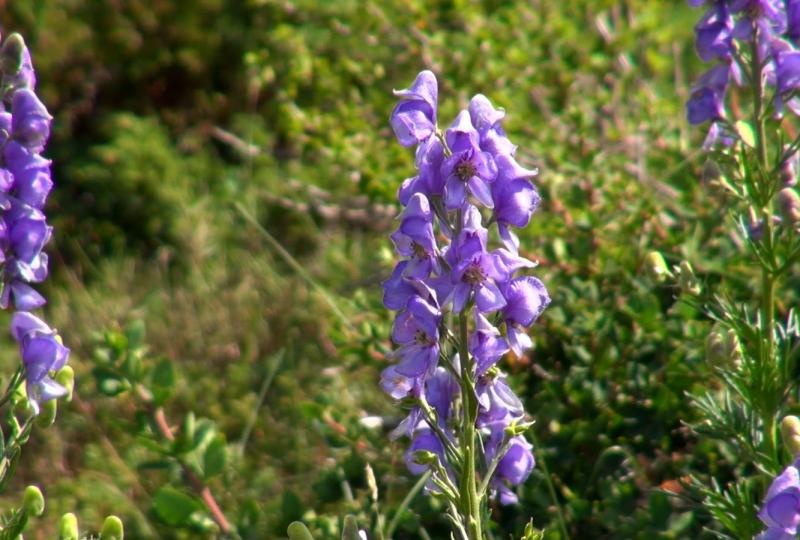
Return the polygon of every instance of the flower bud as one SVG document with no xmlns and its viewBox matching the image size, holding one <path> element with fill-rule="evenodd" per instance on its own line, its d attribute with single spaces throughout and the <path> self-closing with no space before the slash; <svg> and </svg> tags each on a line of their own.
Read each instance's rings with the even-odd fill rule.
<svg viewBox="0 0 800 540">
<path fill-rule="evenodd" d="M 45 501 L 42 492 L 38 487 L 31 485 L 26 488 L 23 497 L 23 508 L 27 514 L 35 516 L 40 516 L 43 514 L 45 506 Z"/>
<path fill-rule="evenodd" d="M 782 216 L 788 225 L 793 225 L 800 222 L 800 195 L 793 189 L 788 187 L 781 190 L 777 195 L 778 205 Z"/>
<path fill-rule="evenodd" d="M 700 284 L 696 277 L 690 264 L 686 261 L 681 261 L 679 268 L 679 282 L 681 291 L 687 294 L 695 296 L 700 294 L 701 290 Z"/>
<path fill-rule="evenodd" d="M 8 36 L 0 51 L 0 70 L 7 75 L 16 75 L 22 67 L 24 60 L 24 53 L 26 46 L 24 40 L 21 35 L 16 32 Z"/>
<path fill-rule="evenodd" d="M 80 535 L 79 533 L 77 517 L 72 513 L 66 513 L 61 518 L 59 529 L 59 540 L 79 540 Z"/>
<path fill-rule="evenodd" d="M 645 260 L 645 270 L 651 279 L 657 283 L 663 283 L 671 274 L 663 257 L 658 251 L 653 251 L 648 253 Z"/>
<path fill-rule="evenodd" d="M 40 405 L 40 412 L 36 419 L 37 425 L 42 428 L 47 428 L 53 424 L 57 415 L 57 405 L 58 403 L 56 399 L 51 399 Z"/>
<path fill-rule="evenodd" d="M 124 530 L 122 521 L 116 516 L 111 515 L 105 518 L 100 534 L 100 540 L 124 540 Z"/>
<path fill-rule="evenodd" d="M 302 522 L 296 521 L 290 524 L 287 531 L 288 536 L 290 540 L 314 540 L 314 539 L 310 532 Z"/>
<path fill-rule="evenodd" d="M 800 454 L 800 418 L 794 415 L 790 415 L 783 418 L 781 422 L 780 427 L 783 442 L 788 451 L 793 455 L 797 455 Z"/>
<path fill-rule="evenodd" d="M 706 340 L 706 361 L 713 366 L 724 366 L 730 364 L 738 365 L 741 360 L 742 352 L 740 343 L 735 331 L 729 329 L 725 330 L 718 325 L 714 325 Z"/>
<path fill-rule="evenodd" d="M 437 463 L 439 459 L 437 455 L 433 452 L 426 450 L 418 450 L 413 453 L 413 459 L 414 463 L 421 465 L 429 465 Z"/>
<path fill-rule="evenodd" d="M 73 395 L 75 374 L 73 368 L 69 366 L 65 366 L 55 374 L 55 380 L 68 391 L 65 397 L 67 402 L 71 402 Z"/>
</svg>

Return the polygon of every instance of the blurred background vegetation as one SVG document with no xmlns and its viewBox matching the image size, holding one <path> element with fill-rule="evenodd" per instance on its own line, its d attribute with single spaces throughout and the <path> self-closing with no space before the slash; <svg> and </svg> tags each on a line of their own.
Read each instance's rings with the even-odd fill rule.
<svg viewBox="0 0 800 540">
<path fill-rule="evenodd" d="M 709 517 L 680 498 L 680 480 L 691 473 L 724 481 L 738 465 L 727 450 L 698 440 L 684 425 L 694 417 L 685 394 L 706 384 L 703 344 L 710 323 L 676 299 L 676 291 L 643 278 L 642 263 L 648 250 L 661 249 L 671 264 L 687 259 L 711 285 L 724 273 L 739 275 L 746 293 L 753 277 L 738 257 L 740 246 L 724 231 L 725 204 L 701 185 L 700 130 L 689 130 L 682 106 L 701 67 L 692 47 L 692 28 L 699 15 L 682 1 L 614 0 L 453 0 L 317 1 L 307 0 L 34 0 L 0 3 L 2 29 L 24 34 L 37 66 L 40 94 L 56 119 L 47 154 L 55 163 L 56 188 L 48 206 L 56 236 L 50 247 L 49 316 L 71 348 L 78 377 L 76 398 L 49 429 L 37 431 L 18 471 L 18 484 L 37 482 L 47 494 L 50 520 L 33 538 L 51 538 L 59 513 L 76 510 L 85 522 L 98 524 L 108 512 L 122 516 L 129 538 L 213 538 L 199 525 L 176 526 L 153 508 L 156 493 L 182 473 L 158 464 L 158 453 L 141 441 L 148 429 L 129 396 L 105 397 L 90 374 L 101 334 L 143 325 L 148 355 L 171 362 L 179 382 L 165 414 L 177 426 L 189 411 L 214 421 L 228 442 L 226 468 L 209 485 L 244 539 L 281 538 L 291 520 L 303 518 L 321 538 L 334 538 L 344 512 L 356 513 L 365 525 L 372 514 L 363 466 L 370 462 L 377 476 L 382 512 L 390 514 L 415 482 L 402 463 L 407 441 L 388 441 L 387 432 L 402 414 L 376 386 L 389 346 L 390 315 L 382 308 L 380 282 L 388 276 L 394 259 L 387 236 L 393 225 L 396 189 L 413 171 L 412 155 L 396 143 L 388 125 L 393 88 L 405 88 L 424 67 L 440 77 L 441 119 L 451 118 L 478 91 L 508 111 L 506 126 L 524 165 L 540 167 L 543 205 L 522 238 L 524 252 L 541 263 L 535 274 L 547 284 L 554 302 L 532 332 L 537 347 L 526 356 L 503 361 L 533 418 L 537 459 L 547 464 L 572 538 L 693 538 L 708 535 Z M 539 467 L 520 491 L 520 506 L 494 509 L 497 539 L 519 535 L 529 518 L 557 539 L 556 509 Z M 445 538 L 447 528 L 436 502 L 420 495 L 401 520 L 396 538 Z M 4 372 L 17 362 L 9 336 L 5 338 Z M 362 419 L 382 416 L 385 430 Z"/>
</svg>

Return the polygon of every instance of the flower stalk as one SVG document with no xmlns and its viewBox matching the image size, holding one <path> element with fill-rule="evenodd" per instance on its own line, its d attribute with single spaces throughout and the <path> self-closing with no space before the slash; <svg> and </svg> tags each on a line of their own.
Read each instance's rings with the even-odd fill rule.
<svg viewBox="0 0 800 540">
<path fill-rule="evenodd" d="M 391 115 L 391 124 L 402 146 L 416 147 L 417 175 L 403 182 L 397 194 L 403 208 L 398 229 L 390 236 L 402 259 L 384 285 L 384 305 L 397 312 L 391 336 L 398 348 L 389 357 L 398 362 L 382 371 L 381 386 L 392 397 L 412 405 L 408 416 L 392 434 L 409 436 L 412 441 L 405 461 L 414 474 L 430 473 L 426 491 L 446 500 L 455 536 L 463 540 L 484 540 L 487 531 L 488 501 L 493 498 L 506 505 L 518 501 L 512 488 L 528 478 L 534 465 L 532 447 L 522 435 L 524 408 L 496 364 L 509 351 L 520 355 L 533 344 L 526 331 L 549 303 L 550 298 L 539 279 L 514 274 L 535 264 L 519 255 L 519 241 L 512 229 L 526 226 L 539 203 L 538 193 L 531 180 L 538 172 L 522 167 L 515 159 L 516 147 L 507 138 L 500 123 L 506 113 L 493 107 L 487 98 L 477 94 L 444 132 L 437 125 L 438 85 L 432 72 L 422 71 L 409 89 L 395 92 L 401 99 Z M 488 235 L 490 226 L 497 229 L 497 237 Z"/>
</svg>

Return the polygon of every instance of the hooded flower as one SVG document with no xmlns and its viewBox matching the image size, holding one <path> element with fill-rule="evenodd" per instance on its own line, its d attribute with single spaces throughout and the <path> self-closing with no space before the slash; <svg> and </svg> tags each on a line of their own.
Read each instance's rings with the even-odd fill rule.
<svg viewBox="0 0 800 540">
<path fill-rule="evenodd" d="M 472 125 L 468 111 L 462 111 L 445 134 L 446 141 L 453 155 L 443 161 L 441 172 L 445 180 L 445 204 L 448 209 L 454 209 L 463 208 L 467 201 L 467 193 L 471 194 L 484 206 L 492 208 L 494 204 L 492 199 L 490 186 L 497 174 L 497 167 L 491 154 L 487 152 L 482 151 L 479 145 L 479 134 Z"/>
<path fill-rule="evenodd" d="M 38 414 L 38 402 L 49 400 L 66 394 L 66 389 L 57 383 L 50 377 L 50 373 L 61 369 L 66 363 L 70 351 L 62 343 L 57 333 L 38 318 L 30 313 L 24 312 L 16 312 L 12 318 L 11 325 L 11 332 L 15 339 L 20 345 L 20 350 L 26 375 L 28 399 Z"/>
<path fill-rule="evenodd" d="M 417 77 L 410 88 L 393 92 L 398 96 L 402 98 L 391 114 L 390 122 L 398 139 L 403 146 L 409 147 L 424 141 L 431 137 L 436 131 L 436 123 L 438 88 L 436 79 L 433 73 L 427 70 L 421 72 Z"/>
<path fill-rule="evenodd" d="M 503 319 L 506 323 L 507 333 L 509 344 L 514 353 L 521 357 L 524 350 L 533 346 L 530 338 L 525 331 L 541 314 L 550 302 L 550 298 L 542 282 L 537 278 L 526 276 L 512 279 L 503 287 L 503 295 L 506 300 L 506 304 L 502 311 Z"/>
<path fill-rule="evenodd" d="M 800 525 L 800 471 L 800 458 L 789 466 L 777 477 L 773 481 L 767 492 L 763 506 L 758 515 L 761 520 L 769 528 L 759 538 L 763 540 L 785 537 L 794 539 Z"/>
</svg>

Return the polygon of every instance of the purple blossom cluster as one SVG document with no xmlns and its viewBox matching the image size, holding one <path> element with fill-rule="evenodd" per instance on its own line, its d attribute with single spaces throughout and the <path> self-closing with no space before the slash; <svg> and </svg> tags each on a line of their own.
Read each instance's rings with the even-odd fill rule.
<svg viewBox="0 0 800 540">
<path fill-rule="evenodd" d="M 697 53 L 703 61 L 717 63 L 697 79 L 686 106 L 688 121 L 693 124 L 711 123 L 707 144 L 731 142 L 731 132 L 725 108 L 725 98 L 731 81 L 738 85 L 749 84 L 754 80 L 761 84 L 765 82 L 774 89 L 774 114 L 780 118 L 787 106 L 794 114 L 800 114 L 800 99 L 794 96 L 800 87 L 800 54 L 795 45 L 800 36 L 800 0 L 688 0 L 692 7 L 707 6 L 707 11 L 695 27 L 695 42 Z"/>
<path fill-rule="evenodd" d="M 800 526 L 800 458 L 796 458 L 793 464 L 789 465 L 779 476 L 774 479 L 767 492 L 764 504 L 758 516 L 768 528 L 758 536 L 756 540 L 795 540 Z"/>
<path fill-rule="evenodd" d="M 475 393 L 477 408 L 476 428 L 484 438 L 484 458 L 487 464 L 499 460 L 490 484 L 502 503 L 515 503 L 516 497 L 509 487 L 525 481 L 535 464 L 531 445 L 521 436 L 508 437 L 506 428 L 524 418 L 523 406 L 496 365 L 499 359 L 510 350 L 520 356 L 532 343 L 526 331 L 551 301 L 543 283 L 534 277 L 515 275 L 518 270 L 536 265 L 519 255 L 519 240 L 513 229 L 527 226 L 541 199 L 531 181 L 538 171 L 524 168 L 515 159 L 516 147 L 508 139 L 501 124 L 505 114 L 482 95 L 476 95 L 442 134 L 437 124 L 438 86 L 433 72 L 423 70 L 408 89 L 394 92 L 401 99 L 391 114 L 391 126 L 403 147 L 416 147 L 416 175 L 402 182 L 397 196 L 403 206 L 398 229 L 390 236 L 399 255 L 403 257 L 384 286 L 384 305 L 397 312 L 391 336 L 398 348 L 391 356 L 398 361 L 383 371 L 381 385 L 394 399 L 412 403 L 411 412 L 394 433 L 413 438 L 407 459 L 411 472 L 420 473 L 428 467 L 414 462 L 414 453 L 423 449 L 438 455 L 445 470 L 452 471 L 445 448 L 457 441 L 453 427 L 460 424 L 463 410 L 455 405 L 466 388 Z M 468 343 L 461 343 L 445 322 L 459 319 L 463 314 L 468 324 Z M 435 421 L 425 414 L 425 404 L 435 413 Z M 468 350 L 469 358 L 460 358 L 456 349 Z M 464 385 L 464 372 L 475 385 Z M 490 236 L 490 226 L 497 225 L 497 235 Z"/>
<path fill-rule="evenodd" d="M 44 207 L 53 183 L 51 177 L 51 161 L 41 156 L 50 134 L 51 116 L 35 93 L 36 79 L 28 50 L 18 33 L 8 37 L 0 53 L 3 71 L 1 84 L 2 100 L 0 104 L 0 220 L 0 255 L 2 287 L 0 294 L 0 307 L 5 309 L 12 305 L 16 312 L 12 317 L 11 330 L 20 347 L 29 401 L 37 412 L 39 403 L 65 394 L 66 390 L 49 376 L 65 365 L 69 352 L 55 331 L 30 312 L 45 305 L 46 299 L 32 286 L 43 281 L 48 275 L 48 257 L 42 250 L 51 237 L 52 228 L 47 224 Z"/>
</svg>

